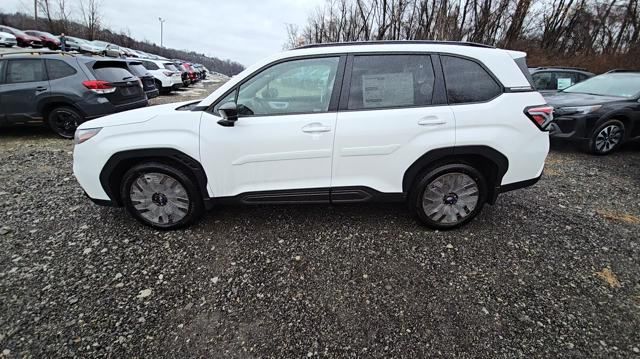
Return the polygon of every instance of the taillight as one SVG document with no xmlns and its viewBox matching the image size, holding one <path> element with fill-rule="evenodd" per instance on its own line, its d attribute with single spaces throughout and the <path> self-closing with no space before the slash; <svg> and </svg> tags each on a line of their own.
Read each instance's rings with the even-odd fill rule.
<svg viewBox="0 0 640 359">
<path fill-rule="evenodd" d="M 100 94 L 107 94 L 112 93 L 116 91 L 116 88 L 109 83 L 110 82 L 99 80 L 89 80 L 87 81 L 83 81 L 83 85 L 87 88 L 95 93 Z"/>
<path fill-rule="evenodd" d="M 549 125 L 553 120 L 553 107 L 545 105 L 540 106 L 534 106 L 525 108 L 524 113 L 539 129 L 543 131 L 547 131 Z"/>
</svg>

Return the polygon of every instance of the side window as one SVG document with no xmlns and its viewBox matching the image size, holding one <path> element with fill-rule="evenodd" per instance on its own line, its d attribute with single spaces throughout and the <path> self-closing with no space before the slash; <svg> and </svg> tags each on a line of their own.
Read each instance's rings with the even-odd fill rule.
<svg viewBox="0 0 640 359">
<path fill-rule="evenodd" d="M 328 58 L 320 58 L 296 60 L 280 63 L 268 68 L 255 76 L 240 86 L 237 100 L 238 112 L 242 115 L 266 115 L 304 113 L 319 113 L 328 111 L 329 104 L 333 88 L 339 61 L 338 56 Z"/>
<path fill-rule="evenodd" d="M 349 92 L 348 109 L 356 110 L 361 109 L 384 108 L 408 106 L 422 106 L 431 104 L 435 78 L 430 56 L 426 55 L 368 55 L 354 57 Z"/>
<path fill-rule="evenodd" d="M 501 88 L 498 84 L 487 72 L 482 66 L 475 62 L 470 60 L 451 56 L 441 56 L 446 83 L 448 100 L 450 104 L 455 104 L 481 102 L 490 100 L 497 96 L 501 93 Z"/>
<path fill-rule="evenodd" d="M 159 68 L 155 63 L 148 61 L 143 61 L 143 66 L 149 70 L 158 70 Z"/>
<path fill-rule="evenodd" d="M 3 83 L 4 83 L 4 74 L 6 65 L 6 61 L 2 60 L 0 60 L 0 84 Z"/>
<path fill-rule="evenodd" d="M 578 79 L 577 73 L 569 72 L 557 72 L 556 75 L 556 84 L 555 82 L 556 87 L 553 89 L 562 90 L 571 86 L 576 83 L 579 82 Z"/>
<path fill-rule="evenodd" d="M 46 64 L 48 76 L 50 80 L 58 79 L 66 77 L 71 76 L 77 73 L 75 69 L 63 61 L 59 60 L 46 60 Z"/>
<path fill-rule="evenodd" d="M 554 82 L 554 78 L 553 73 L 549 72 L 536 72 L 532 76 L 536 90 L 540 91 L 543 90 L 556 90 L 556 85 Z"/>
<path fill-rule="evenodd" d="M 5 83 L 20 83 L 31 82 L 46 81 L 46 75 L 43 61 L 39 59 L 26 59 L 24 60 L 10 60 L 7 65 L 6 79 Z"/>
</svg>

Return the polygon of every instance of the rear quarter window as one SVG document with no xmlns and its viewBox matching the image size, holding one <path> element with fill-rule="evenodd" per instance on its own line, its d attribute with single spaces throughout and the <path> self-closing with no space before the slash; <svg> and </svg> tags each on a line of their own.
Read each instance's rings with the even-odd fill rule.
<svg viewBox="0 0 640 359">
<path fill-rule="evenodd" d="M 442 56 L 441 58 L 445 77 L 448 101 L 451 104 L 458 104 L 484 102 L 488 101 L 496 97 L 502 93 L 502 88 L 490 74 L 479 64 L 472 60 L 451 56 Z"/>
<path fill-rule="evenodd" d="M 74 68 L 65 62 L 60 60 L 46 60 L 46 64 L 49 80 L 53 80 L 67 77 L 75 74 L 78 72 Z"/>
</svg>

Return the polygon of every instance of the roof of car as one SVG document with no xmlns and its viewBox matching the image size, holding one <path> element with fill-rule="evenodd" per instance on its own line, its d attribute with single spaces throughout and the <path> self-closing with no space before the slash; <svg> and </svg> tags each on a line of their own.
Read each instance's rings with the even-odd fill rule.
<svg viewBox="0 0 640 359">
<path fill-rule="evenodd" d="M 542 66 L 538 67 L 530 67 L 529 69 L 533 71 L 552 70 L 564 70 L 569 71 L 586 72 L 590 72 L 585 68 L 578 67 L 562 66 Z"/>
</svg>

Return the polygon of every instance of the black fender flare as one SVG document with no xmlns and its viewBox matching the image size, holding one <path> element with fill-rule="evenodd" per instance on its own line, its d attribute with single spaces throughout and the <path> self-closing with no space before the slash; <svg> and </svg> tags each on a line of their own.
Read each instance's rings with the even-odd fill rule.
<svg viewBox="0 0 640 359">
<path fill-rule="evenodd" d="M 189 171 L 194 177 L 197 185 L 206 204 L 210 200 L 207 188 L 208 179 L 204 170 L 200 162 L 188 155 L 178 150 L 171 148 L 151 148 L 147 149 L 127 150 L 113 154 L 105 164 L 100 172 L 99 179 L 104 190 L 114 204 L 122 205 L 118 192 L 114 193 L 114 184 L 119 183 L 125 171 L 129 169 L 133 164 L 138 163 L 146 159 L 151 160 L 165 161 L 177 165 L 183 169 Z"/>
<path fill-rule="evenodd" d="M 486 178 L 492 184 L 488 198 L 489 203 L 494 203 L 500 191 L 502 180 L 509 167 L 509 162 L 506 156 L 492 147 L 479 145 L 473 145 L 469 146 L 449 147 L 432 150 L 424 154 L 419 158 L 405 171 L 402 182 L 402 188 L 404 193 L 408 193 L 413 185 L 414 181 L 419 174 L 427 168 L 450 158 L 469 156 L 479 156 L 489 161 L 495 165 L 497 170 L 495 174 L 495 178 Z"/>
</svg>

